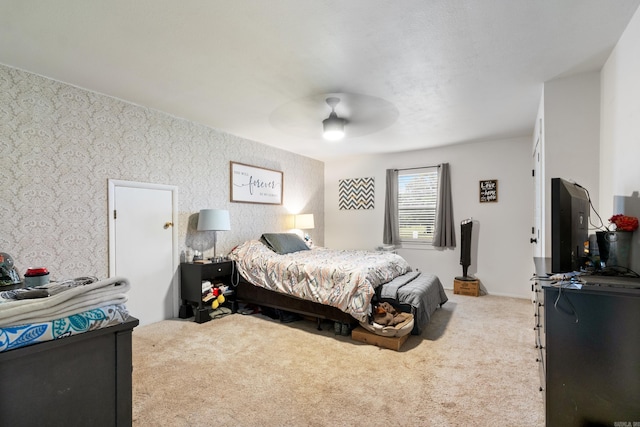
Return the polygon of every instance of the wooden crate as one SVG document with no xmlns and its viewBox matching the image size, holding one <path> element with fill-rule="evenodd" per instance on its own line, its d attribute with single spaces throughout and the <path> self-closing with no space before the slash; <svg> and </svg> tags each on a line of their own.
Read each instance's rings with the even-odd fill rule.
<svg viewBox="0 0 640 427">
<path fill-rule="evenodd" d="M 477 280 L 468 281 L 462 280 L 454 279 L 454 294 L 457 294 L 471 296 L 479 296 L 479 281 Z"/>
<path fill-rule="evenodd" d="M 353 340 L 366 343 L 393 350 L 398 351 L 408 338 L 409 334 L 399 337 L 387 337 L 375 334 L 366 330 L 360 326 L 357 326 L 352 332 L 351 336 Z"/>
</svg>

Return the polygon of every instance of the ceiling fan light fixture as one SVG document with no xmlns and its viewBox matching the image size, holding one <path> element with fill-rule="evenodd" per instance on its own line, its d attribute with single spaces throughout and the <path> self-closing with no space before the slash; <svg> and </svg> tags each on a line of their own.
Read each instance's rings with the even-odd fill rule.
<svg viewBox="0 0 640 427">
<path fill-rule="evenodd" d="M 346 120 L 338 117 L 335 111 L 336 105 L 340 102 L 340 98 L 331 97 L 326 99 L 327 104 L 332 108 L 332 110 L 328 118 L 323 121 L 323 135 L 324 139 L 331 141 L 337 141 L 342 139 L 345 135 L 344 127 Z"/>
<path fill-rule="evenodd" d="M 328 118 L 323 121 L 323 137 L 327 140 L 334 141 L 341 140 L 345 135 L 344 128 L 345 120 L 338 117 L 336 113 L 332 112 Z"/>
</svg>

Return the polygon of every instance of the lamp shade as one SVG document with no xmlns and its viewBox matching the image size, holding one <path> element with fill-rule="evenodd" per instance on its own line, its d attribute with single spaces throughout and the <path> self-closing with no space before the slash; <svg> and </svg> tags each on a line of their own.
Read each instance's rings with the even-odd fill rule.
<svg viewBox="0 0 640 427">
<path fill-rule="evenodd" d="M 294 228 L 302 230 L 305 229 L 314 229 L 314 218 L 313 214 L 299 214 L 294 216 Z"/>
<path fill-rule="evenodd" d="M 229 213 L 227 210 L 215 209 L 203 209 L 200 210 L 197 228 L 198 231 L 223 231 L 230 230 L 230 222 Z"/>
</svg>

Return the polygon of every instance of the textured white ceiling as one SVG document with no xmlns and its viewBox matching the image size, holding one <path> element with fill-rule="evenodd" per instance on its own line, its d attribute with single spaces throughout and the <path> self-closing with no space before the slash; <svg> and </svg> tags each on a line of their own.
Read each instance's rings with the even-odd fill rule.
<svg viewBox="0 0 640 427">
<path fill-rule="evenodd" d="M 159 110 L 227 132 L 321 160 L 348 154 L 399 151 L 531 134 L 543 82 L 578 72 L 599 70 L 638 7 L 640 0 L 250 0 L 135 0 L 0 0 L 0 63 Z M 334 144 L 321 140 L 321 122 L 331 112 L 323 100 L 326 94 L 345 94 L 337 114 L 356 117 L 352 127 L 371 125 L 373 130 Z M 371 116 L 346 102 L 348 98 L 378 100 L 381 110 L 370 104 Z M 396 114 L 392 121 L 385 114 Z"/>
</svg>

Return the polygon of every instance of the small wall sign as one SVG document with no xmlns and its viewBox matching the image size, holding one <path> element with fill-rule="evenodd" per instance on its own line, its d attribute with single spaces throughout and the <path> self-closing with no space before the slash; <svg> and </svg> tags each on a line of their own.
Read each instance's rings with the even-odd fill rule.
<svg viewBox="0 0 640 427">
<path fill-rule="evenodd" d="M 479 181 L 479 200 L 481 203 L 488 202 L 498 202 L 498 182 L 497 178 L 492 180 L 483 180 Z"/>
</svg>

